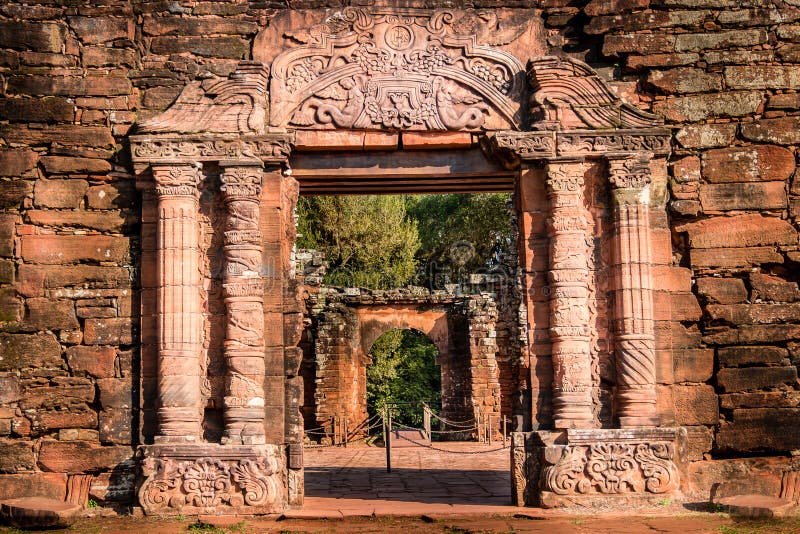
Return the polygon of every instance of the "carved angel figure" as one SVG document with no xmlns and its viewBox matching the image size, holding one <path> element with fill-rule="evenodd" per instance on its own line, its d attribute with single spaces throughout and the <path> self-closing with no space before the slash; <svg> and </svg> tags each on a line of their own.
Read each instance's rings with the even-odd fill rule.
<svg viewBox="0 0 800 534">
<path fill-rule="evenodd" d="M 443 125 L 450 130 L 471 129 L 479 127 L 484 123 L 485 119 L 484 113 L 490 112 L 488 106 L 482 102 L 480 98 L 469 93 L 461 95 L 455 94 L 448 86 L 443 78 L 437 77 L 433 83 L 436 99 L 438 114 Z M 473 105 L 460 114 L 454 106 L 460 104 Z"/>
</svg>

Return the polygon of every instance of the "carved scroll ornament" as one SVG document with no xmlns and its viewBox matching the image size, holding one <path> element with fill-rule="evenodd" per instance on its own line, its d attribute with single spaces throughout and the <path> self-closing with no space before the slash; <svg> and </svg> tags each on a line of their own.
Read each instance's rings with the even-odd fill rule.
<svg viewBox="0 0 800 534">
<path fill-rule="evenodd" d="M 489 46 L 478 40 L 492 34 L 491 20 L 481 20 L 481 14 L 472 11 L 424 10 L 386 11 L 349 7 L 330 15 L 322 24 L 287 35 L 301 45 L 279 55 L 272 64 L 271 101 L 271 125 L 283 127 L 344 128 L 415 130 L 519 129 L 523 66 L 513 55 Z"/>
</svg>

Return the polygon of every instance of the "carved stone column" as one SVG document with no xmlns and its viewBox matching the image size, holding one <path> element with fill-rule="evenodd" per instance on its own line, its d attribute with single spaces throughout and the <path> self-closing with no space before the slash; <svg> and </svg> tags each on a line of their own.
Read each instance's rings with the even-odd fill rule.
<svg viewBox="0 0 800 534">
<path fill-rule="evenodd" d="M 660 422 L 656 414 L 656 375 L 651 266 L 651 253 L 649 211 L 649 185 L 651 180 L 650 155 L 627 156 L 619 158 L 608 158 L 609 172 L 614 204 L 614 267 L 615 283 L 614 334 L 617 384 L 615 399 L 616 409 L 621 427 L 657 426 Z"/>
<path fill-rule="evenodd" d="M 550 241 L 550 268 L 548 273 L 550 284 L 550 332 L 554 373 L 553 390 L 554 425 L 556 429 L 593 427 L 591 384 L 589 288 L 590 278 L 589 264 L 591 253 L 586 234 L 588 225 L 583 206 L 583 191 L 585 164 L 577 162 L 550 162 L 547 166 L 547 191 L 549 206 L 547 224 Z"/>
<path fill-rule="evenodd" d="M 200 357 L 203 327 L 200 292 L 201 284 L 198 241 L 199 184 L 202 176 L 199 168 L 182 163 L 171 165 L 153 165 L 152 172 L 154 177 L 158 211 L 157 242 L 158 287 L 157 292 L 158 320 L 158 417 L 159 427 L 156 442 L 195 442 L 201 439 L 201 394 Z"/>
<path fill-rule="evenodd" d="M 224 351 L 227 368 L 224 404 L 224 429 L 223 444 L 265 444 L 264 378 L 265 374 L 264 307 L 263 303 L 264 285 L 261 275 L 262 253 L 262 237 L 260 229 L 260 201 L 262 185 L 262 163 L 257 160 L 251 163 L 246 161 L 224 162 L 220 188 L 227 211 L 224 233 L 224 267 L 223 290 L 227 316 Z"/>
</svg>

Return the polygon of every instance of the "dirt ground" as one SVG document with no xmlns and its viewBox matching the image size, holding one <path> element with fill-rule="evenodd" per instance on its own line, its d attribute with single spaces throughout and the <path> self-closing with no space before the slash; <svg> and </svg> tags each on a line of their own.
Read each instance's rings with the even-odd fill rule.
<svg viewBox="0 0 800 534">
<path fill-rule="evenodd" d="M 420 516 L 413 517 L 391 516 L 367 517 L 349 517 L 338 519 L 326 519 L 208 518 L 204 521 L 188 518 L 135 518 L 128 516 L 83 518 L 71 528 L 57 532 L 90 534 L 111 533 L 160 534 L 173 533 L 241 534 L 248 533 L 273 533 L 277 534 L 304 533 L 437 533 L 456 534 L 479 533 L 542 533 L 553 534 L 572 533 L 585 534 L 608 533 L 620 534 L 659 533 L 693 534 L 698 533 L 731 534 L 800 534 L 800 517 L 766 520 L 745 520 L 733 518 L 726 514 L 688 512 L 681 515 L 676 509 L 675 513 L 645 516 L 605 515 L 540 515 L 529 513 L 513 515 L 442 516 L 438 517 Z M 8 527 L 0 527 L 0 533 L 8 534 L 22 532 Z"/>
</svg>

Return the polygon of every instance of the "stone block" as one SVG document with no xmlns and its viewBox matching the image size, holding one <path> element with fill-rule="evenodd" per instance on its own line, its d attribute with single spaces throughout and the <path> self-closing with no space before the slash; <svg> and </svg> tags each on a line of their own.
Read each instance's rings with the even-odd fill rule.
<svg viewBox="0 0 800 534">
<path fill-rule="evenodd" d="M 749 324 L 766 324 L 796 322 L 800 322 L 800 303 L 793 303 L 789 304 L 730 304 L 726 305 L 716 304 L 708 305 L 706 309 L 712 320 L 719 320 L 738 325 Z"/>
<path fill-rule="evenodd" d="M 675 134 L 675 138 L 682 147 L 687 148 L 703 148 L 726 147 L 732 145 L 735 137 L 737 128 L 735 124 L 725 123 L 720 124 L 712 124 L 690 125 L 685 126 Z"/>
<path fill-rule="evenodd" d="M 10 287 L 0 288 L 0 324 L 5 323 L 19 323 L 23 317 L 24 309 L 23 301 L 18 295 L 14 288 Z M 32 329 L 28 327 L 27 329 Z"/>
<path fill-rule="evenodd" d="M 724 392 L 735 392 L 761 389 L 768 387 L 775 387 L 790 384 L 794 384 L 797 380 L 797 369 L 793 366 L 785 367 L 762 367 L 728 368 L 720 369 L 717 374 L 717 383 Z"/>
<path fill-rule="evenodd" d="M 138 223 L 133 213 L 124 214 L 120 212 L 76 211 L 67 212 L 63 211 L 41 210 L 31 210 L 27 212 L 29 220 L 32 225 L 62 228 L 67 227 L 88 228 L 108 232 L 121 232 L 124 228 Z"/>
<path fill-rule="evenodd" d="M 710 183 L 745 182 L 776 181 L 785 181 L 792 175 L 795 169 L 795 162 L 793 153 L 785 148 L 772 145 L 753 145 L 753 146 L 722 149 L 708 151 L 703 154 L 702 165 L 703 178 Z"/>
<path fill-rule="evenodd" d="M 108 127 L 102 126 L 92 126 L 65 124 L 52 125 L 42 129 L 32 128 L 16 124 L 0 125 L 0 135 L 9 143 L 28 145 L 48 145 L 55 142 L 67 146 L 73 146 L 77 145 L 98 148 L 110 148 L 114 146 L 115 142 Z"/>
<path fill-rule="evenodd" d="M 661 115 L 671 122 L 695 122 L 711 118 L 740 117 L 754 114 L 761 106 L 764 99 L 762 93 L 758 91 L 733 91 L 719 93 L 694 95 L 678 97 L 671 97 L 655 102 L 653 106 L 654 113 Z"/>
<path fill-rule="evenodd" d="M 34 473 L 7 475 L 0 475 L 0 500 L 4 500 L 14 498 L 23 495 L 36 495 L 51 498 L 58 500 L 63 500 L 66 495 L 66 487 L 67 475 L 62 473 L 47 473 L 38 472 Z"/>
<path fill-rule="evenodd" d="M 763 119 L 750 123 L 743 123 L 741 126 L 741 136 L 748 140 L 761 143 L 771 143 L 781 145 L 795 145 L 800 144 L 800 116 L 790 116 L 792 117 L 771 118 Z"/>
<path fill-rule="evenodd" d="M 725 80 L 727 87 L 735 89 L 800 89 L 800 74 L 797 69 L 792 66 L 762 65 L 748 65 L 746 66 L 729 66 L 724 69 Z"/>
<path fill-rule="evenodd" d="M 0 149 L 0 176 L 18 177 L 23 175 L 36 167 L 38 157 L 37 153 L 30 150 L 16 149 Z M 4 187 L 8 186 L 9 182 L 4 182 Z"/>
<path fill-rule="evenodd" d="M 11 499 L 0 502 L 0 519 L 15 528 L 27 529 L 54 529 L 71 527 L 79 517 L 83 508 L 79 505 L 38 496 Z"/>
<path fill-rule="evenodd" d="M 116 67 L 123 66 L 134 67 L 139 64 L 139 58 L 136 50 L 132 49 L 109 48 L 101 46 L 95 47 L 84 47 L 82 51 L 82 62 L 84 67 L 95 67 L 112 66 Z"/>
<path fill-rule="evenodd" d="M 207 57 L 223 59 L 244 59 L 250 51 L 249 41 L 238 37 L 222 37 L 194 36 L 192 37 L 154 37 L 151 42 L 151 52 L 155 54 L 170 55 L 170 54 L 189 53 L 203 57 Z"/>
<path fill-rule="evenodd" d="M 138 197 L 138 195 L 132 183 L 128 182 L 115 182 L 117 183 L 93 186 L 88 189 L 86 196 L 88 208 L 93 209 L 122 209 L 134 207 Z"/>
<path fill-rule="evenodd" d="M 673 292 L 669 294 L 671 314 L 670 320 L 674 321 L 698 321 L 703 313 L 694 294 L 687 292 Z"/>
<path fill-rule="evenodd" d="M 76 473 L 115 469 L 121 464 L 126 464 L 132 460 L 133 452 L 131 448 L 126 446 L 105 446 L 95 443 L 83 441 L 61 441 L 43 440 L 41 446 L 38 463 L 41 470 L 62 473 Z"/>
<path fill-rule="evenodd" d="M 647 8 L 649 5 L 649 0 L 591 0 L 584 8 L 584 12 L 592 18 L 599 15 L 614 14 L 640 8 Z"/>
<path fill-rule="evenodd" d="M 129 288 L 131 284 L 131 275 L 129 270 L 123 267 L 83 265 L 72 265 L 60 266 L 24 264 L 19 266 L 19 280 L 17 286 L 18 292 L 22 295 L 30 297 L 43 296 L 46 289 L 54 289 L 70 287 L 111 288 Z"/>
<path fill-rule="evenodd" d="M 100 404 L 103 409 L 114 408 L 123 408 L 130 409 L 132 404 L 132 390 L 130 380 L 114 378 L 103 378 L 96 381 L 99 392 L 99 400 Z"/>
<path fill-rule="evenodd" d="M 749 30 L 739 30 L 719 32 L 699 33 L 678 35 L 675 41 L 675 50 L 679 52 L 742 47 L 751 47 L 762 44 L 767 43 L 767 32 L 762 29 L 753 29 Z"/>
<path fill-rule="evenodd" d="M 83 261 L 113 262 L 124 265 L 130 261 L 130 245 L 129 238 L 98 235 L 27 235 L 22 237 L 21 242 L 22 258 L 29 262 L 49 264 L 62 264 Z"/>
<path fill-rule="evenodd" d="M 605 36 L 602 52 L 604 56 L 616 56 L 620 54 L 634 53 L 639 54 L 653 54 L 674 52 L 676 37 L 672 35 L 658 34 L 625 34 L 621 35 L 609 35 Z"/>
<path fill-rule="evenodd" d="M 21 397 L 22 388 L 21 387 L 19 378 L 15 374 L 3 373 L 0 376 L 0 405 L 6 405 L 18 401 Z"/>
<path fill-rule="evenodd" d="M 18 209 L 23 200 L 29 196 L 33 190 L 33 182 L 25 180 L 13 180 L 11 181 L 3 181 L 3 186 L 0 190 L 0 209 Z"/>
<path fill-rule="evenodd" d="M 752 289 L 752 300 L 756 302 L 761 301 L 784 302 L 793 302 L 800 301 L 800 289 L 797 282 L 785 280 L 779 277 L 756 272 L 752 272 L 749 276 L 750 282 Z"/>
<path fill-rule="evenodd" d="M 186 18 L 151 16 L 144 16 L 143 30 L 145 34 L 154 36 L 167 35 L 175 35 L 179 36 L 194 35 L 202 36 L 215 35 L 244 35 L 255 34 L 258 30 L 258 26 L 252 22 L 237 19 L 215 18 Z"/>
<path fill-rule="evenodd" d="M 16 227 L 21 221 L 19 216 L 15 213 L 0 213 L 0 256 L 9 257 L 13 257 L 14 253 L 16 232 Z"/>
<path fill-rule="evenodd" d="M 90 379 L 78 377 L 56 377 L 49 381 L 41 379 L 26 381 L 23 396 L 20 402 L 20 406 L 23 410 L 36 409 L 44 407 L 58 407 L 84 404 L 94 402 L 95 396 L 95 387 Z"/>
<path fill-rule="evenodd" d="M 84 197 L 88 188 L 88 183 L 84 180 L 75 179 L 65 180 L 53 180 L 41 179 L 36 181 L 34 192 L 34 202 L 37 207 L 52 208 L 63 208 L 74 209 L 82 206 Z"/>
<path fill-rule="evenodd" d="M 109 443 L 119 445 L 128 445 L 132 443 L 132 431 L 131 424 L 133 415 L 131 409 L 119 408 L 110 408 L 99 411 L 99 439 L 104 443 Z"/>
<path fill-rule="evenodd" d="M 737 346 L 733 347 L 720 347 L 717 351 L 720 367 L 736 367 L 746 365 L 782 365 L 788 357 L 788 350 L 784 348 L 772 346 Z"/>
<path fill-rule="evenodd" d="M 16 49 L 27 49 L 44 52 L 60 53 L 64 45 L 66 29 L 62 23 L 40 22 L 0 21 L 0 47 Z"/>
<path fill-rule="evenodd" d="M 692 273 L 690 269 L 681 267 L 659 266 L 655 266 L 652 270 L 652 275 L 654 283 L 654 287 L 664 291 L 691 291 L 692 283 Z"/>
<path fill-rule="evenodd" d="M 65 98 L 57 97 L 33 98 L 7 98 L 0 101 L 0 117 L 11 121 L 38 122 L 70 122 L 74 120 L 75 114 L 75 105 Z M 1 169 L 0 174 L 4 173 Z"/>
<path fill-rule="evenodd" d="M 116 348 L 109 346 L 81 346 L 69 347 L 66 352 L 67 361 L 72 374 L 79 376 L 90 376 L 96 378 L 111 378 L 115 376 Z"/>
<path fill-rule="evenodd" d="M 748 247 L 777 244 L 781 245 L 796 244 L 798 237 L 798 233 L 791 224 L 787 221 L 772 217 L 765 217 L 755 214 L 749 214 L 730 217 L 715 217 L 677 227 L 678 232 L 688 232 L 690 248 Z"/>
<path fill-rule="evenodd" d="M 61 347 L 53 333 L 22 334 L 0 333 L 0 371 L 14 371 L 27 368 L 63 368 L 63 362 L 61 356 Z"/>
<path fill-rule="evenodd" d="M 783 263 L 783 256 L 772 247 L 759 247 L 754 246 L 746 248 L 720 248 L 698 249 L 692 250 L 690 256 L 691 265 L 695 268 L 740 268 L 757 266 L 768 263 Z"/>
<path fill-rule="evenodd" d="M 107 42 L 119 39 L 133 40 L 134 36 L 134 19 L 127 17 L 104 17 L 74 16 L 68 18 L 69 25 L 83 43 L 88 44 L 95 44 Z"/>
<path fill-rule="evenodd" d="M 764 182 L 754 183 L 743 182 L 735 183 L 701 184 L 699 196 L 702 208 L 706 212 L 744 210 L 781 210 L 787 208 L 787 199 L 784 182 Z"/>
<path fill-rule="evenodd" d="M 773 391 L 765 392 L 760 392 L 738 393 L 724 394 L 720 396 L 722 409 L 748 408 L 795 408 L 800 406 L 800 391 Z"/>
<path fill-rule="evenodd" d="M 71 96 L 101 96 L 128 95 L 132 93 L 132 85 L 128 78 L 120 76 L 89 76 L 85 77 L 65 76 L 29 75 L 25 76 L 10 76 L 7 83 L 8 91 L 13 94 L 36 95 Z"/>
<path fill-rule="evenodd" d="M 131 345 L 133 342 L 133 330 L 132 323 L 130 318 L 100 318 L 96 319 L 86 319 L 84 323 L 84 342 L 88 345 Z"/>
<path fill-rule="evenodd" d="M 76 329 L 80 326 L 75 314 L 74 303 L 72 300 L 55 300 L 44 298 L 30 298 L 26 300 L 27 313 L 23 322 L 24 327 L 34 330 L 65 330 Z"/>
<path fill-rule="evenodd" d="M 108 161 L 100 159 L 87 158 L 63 156 L 45 156 L 40 159 L 44 165 L 46 172 L 53 174 L 86 173 L 105 173 L 111 170 L 112 166 Z"/>
<path fill-rule="evenodd" d="M 685 184 L 698 183 L 701 177 L 701 168 L 700 159 L 696 156 L 688 156 L 675 161 L 671 164 L 673 178 L 676 183 Z"/>
<path fill-rule="evenodd" d="M 671 385 L 675 420 L 678 425 L 716 425 L 719 421 L 719 401 L 713 387 L 705 384 L 697 385 Z"/>
<path fill-rule="evenodd" d="M 713 446 L 713 432 L 711 428 L 704 426 L 686 426 L 687 434 L 687 460 L 693 461 L 704 460 L 704 455 L 709 454 Z"/>
<path fill-rule="evenodd" d="M 722 76 L 717 73 L 710 73 L 702 69 L 691 67 L 680 67 L 675 69 L 665 70 L 651 70 L 648 75 L 647 79 L 647 83 L 659 90 L 666 93 L 692 93 L 722 91 Z"/>
<path fill-rule="evenodd" d="M 759 409 L 738 409 L 733 411 L 733 422 L 723 422 L 717 434 L 717 448 L 723 451 L 731 450 L 742 452 L 767 451 L 778 451 L 785 452 L 800 448 L 800 432 L 791 432 L 786 430 L 800 428 L 800 409 L 780 409 L 763 408 Z"/>
<path fill-rule="evenodd" d="M 35 470 L 36 466 L 35 455 L 34 451 L 35 443 L 30 441 L 0 439 L 0 473 L 15 473 Z"/>
<path fill-rule="evenodd" d="M 52 431 L 67 428 L 79 428 L 96 429 L 98 424 L 97 412 L 90 408 L 84 404 L 71 404 L 68 409 L 59 408 L 49 409 L 40 409 L 36 411 L 30 416 L 31 422 L 31 435 L 40 436 L 52 433 Z"/>
<path fill-rule="evenodd" d="M 650 67 L 669 67 L 695 64 L 700 58 L 699 54 L 695 53 L 664 53 L 660 54 L 652 54 L 640 56 L 631 55 L 627 57 L 626 66 L 630 69 L 638 69 Z"/>
<path fill-rule="evenodd" d="M 705 297 L 708 302 L 723 304 L 742 303 L 747 300 L 747 290 L 742 279 L 735 278 L 701 277 L 696 280 L 697 290 L 698 294 Z"/>
<path fill-rule="evenodd" d="M 673 351 L 673 374 L 675 382 L 685 382 L 702 383 L 708 380 L 712 377 L 714 369 L 714 353 L 713 349 L 678 349 Z"/>
</svg>

